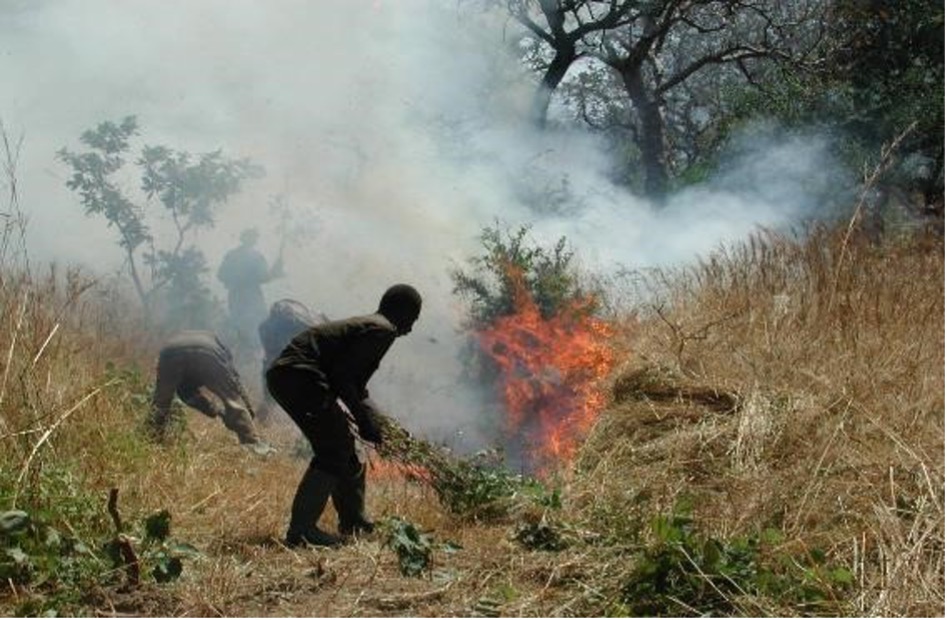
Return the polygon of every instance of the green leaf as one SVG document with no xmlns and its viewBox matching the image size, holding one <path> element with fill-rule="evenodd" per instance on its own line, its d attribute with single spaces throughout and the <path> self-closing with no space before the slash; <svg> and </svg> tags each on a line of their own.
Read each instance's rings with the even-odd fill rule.
<svg viewBox="0 0 947 620">
<path fill-rule="evenodd" d="M 183 573 L 183 565 L 180 559 L 175 557 L 170 557 L 162 555 L 152 571 L 153 578 L 159 583 L 168 583 L 178 578 Z"/>
<path fill-rule="evenodd" d="M 839 567 L 829 571 L 829 577 L 833 583 L 846 587 L 851 586 L 854 582 L 854 575 L 847 568 Z"/>
<path fill-rule="evenodd" d="M 386 544 L 395 551 L 399 559 L 399 567 L 402 574 L 406 576 L 419 576 L 432 564 L 432 551 L 430 538 L 418 530 L 415 525 L 398 518 L 390 518 L 386 525 L 389 532 Z"/>
<path fill-rule="evenodd" d="M 169 511 L 165 509 L 146 518 L 145 523 L 146 539 L 150 539 L 160 541 L 166 540 L 170 533 L 170 526 L 171 516 Z"/>
<path fill-rule="evenodd" d="M 58 531 L 55 528 L 49 527 L 46 530 L 44 543 L 48 547 L 54 547 L 58 548 L 61 543 L 61 537 Z"/>
<path fill-rule="evenodd" d="M 29 557 L 23 550 L 18 547 L 12 547 L 5 549 L 5 554 L 15 563 L 19 565 L 25 565 L 29 563 Z"/>
<path fill-rule="evenodd" d="M 669 518 L 662 516 L 657 516 L 652 521 L 652 529 L 655 535 L 661 543 L 676 543 L 681 542 L 684 538 L 685 533 L 683 525 L 677 517 Z"/>
<path fill-rule="evenodd" d="M 75 541 L 73 545 L 73 550 L 76 554 L 81 555 L 92 555 L 91 549 L 84 543 L 80 541 Z"/>
<path fill-rule="evenodd" d="M 10 510 L 0 513 L 0 533 L 9 536 L 15 536 L 24 532 L 29 526 L 31 521 L 29 514 L 21 510 Z"/>
</svg>

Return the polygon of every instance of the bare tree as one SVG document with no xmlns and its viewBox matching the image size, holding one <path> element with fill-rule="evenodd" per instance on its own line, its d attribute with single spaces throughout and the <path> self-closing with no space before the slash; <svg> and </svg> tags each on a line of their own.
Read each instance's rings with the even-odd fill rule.
<svg viewBox="0 0 947 620">
<path fill-rule="evenodd" d="M 582 40 L 627 23 L 625 16 L 634 4 L 632 0 L 534 0 L 508 0 L 508 9 L 511 15 L 539 40 L 552 49 L 552 58 L 547 61 L 537 61 L 541 65 L 542 77 L 534 97 L 532 107 L 532 119 L 537 126 L 544 128 L 552 95 L 574 62 L 585 53 L 589 43 Z"/>
<path fill-rule="evenodd" d="M 820 42 L 820 13 L 827 3 L 823 0 L 799 0 L 787 2 L 769 0 L 510 0 L 508 6 L 512 16 L 527 28 L 529 34 L 551 50 L 552 59 L 540 66 L 543 72 L 533 110 L 535 122 L 543 127 L 552 94 L 578 59 L 583 57 L 607 66 L 615 75 L 634 114 L 624 124 L 630 131 L 639 154 L 645 193 L 658 197 L 666 193 L 670 174 L 667 109 L 670 102 L 678 107 L 672 113 L 682 125 L 694 119 L 681 111 L 693 102 L 694 91 L 689 92 L 685 87 L 701 74 L 729 75 L 752 85 L 765 62 L 802 63 Z M 588 121 L 588 109 L 580 106 L 576 111 Z M 670 95 L 682 92 L 675 100 Z"/>
</svg>

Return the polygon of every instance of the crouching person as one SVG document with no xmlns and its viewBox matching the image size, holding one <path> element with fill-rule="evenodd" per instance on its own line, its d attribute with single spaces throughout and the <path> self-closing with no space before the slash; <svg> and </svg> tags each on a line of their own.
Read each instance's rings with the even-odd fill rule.
<svg viewBox="0 0 947 620">
<path fill-rule="evenodd" d="M 328 317 L 320 313 L 315 315 L 301 302 L 287 298 L 274 302 L 271 306 L 268 316 L 259 326 L 258 331 L 264 354 L 262 373 L 264 394 L 262 402 L 257 413 L 257 421 L 264 425 L 271 421 L 276 405 L 266 386 L 266 372 L 283 350 L 295 336 L 316 324 L 326 322 Z"/>
<path fill-rule="evenodd" d="M 385 291 L 376 313 L 315 325 L 293 338 L 265 375 L 270 393 L 298 426 L 311 445 L 314 455 L 298 487 L 293 501 L 286 541 L 287 545 L 337 546 L 344 540 L 320 529 L 317 525 L 330 497 L 337 513 L 339 533 L 344 537 L 372 532 L 374 525 L 365 514 L 365 459 L 357 437 L 371 443 L 379 444 L 383 440 L 373 419 L 377 410 L 368 393 L 366 385 L 395 339 L 410 332 L 420 313 L 421 297 L 413 287 L 401 283 Z"/>
<path fill-rule="evenodd" d="M 158 360 L 150 426 L 157 436 L 164 436 L 170 419 L 170 408 L 175 394 L 187 405 L 212 418 L 220 418 L 226 427 L 236 434 L 240 442 L 259 454 L 264 455 L 276 451 L 259 437 L 253 423 L 253 410 L 234 365 L 231 353 L 214 333 L 206 331 L 182 331 L 170 337 L 161 349 Z"/>
</svg>

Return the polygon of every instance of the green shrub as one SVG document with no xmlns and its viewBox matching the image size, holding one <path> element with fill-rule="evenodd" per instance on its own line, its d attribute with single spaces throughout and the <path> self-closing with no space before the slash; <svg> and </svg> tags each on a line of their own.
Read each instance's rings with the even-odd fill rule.
<svg viewBox="0 0 947 620">
<path fill-rule="evenodd" d="M 46 464 L 31 480 L 18 483 L 13 472 L 0 471 L 0 499 L 8 506 L 16 496 L 18 507 L 0 513 L 0 579 L 19 587 L 25 598 L 15 615 L 69 614 L 71 610 L 79 609 L 87 593 L 95 586 L 115 583 L 128 578 L 128 562 L 121 549 L 123 545 L 133 550 L 137 561 L 137 574 L 147 571 L 155 581 L 161 583 L 173 580 L 182 574 L 184 560 L 199 555 L 193 547 L 170 539 L 170 513 L 163 511 L 143 519 L 132 534 L 116 533 L 114 521 L 107 513 L 105 498 L 95 496 L 88 491 L 89 486 L 67 462 L 56 466 Z"/>
<path fill-rule="evenodd" d="M 779 607 L 790 606 L 798 613 L 841 615 L 840 602 L 842 592 L 852 586 L 852 574 L 847 569 L 830 565 L 822 552 L 812 551 L 800 558 L 778 553 L 773 548 L 783 540 L 778 530 L 765 530 L 761 535 L 722 540 L 698 535 L 694 528 L 689 506 L 681 502 L 670 516 L 659 516 L 652 521 L 655 543 L 637 555 L 634 567 L 622 590 L 622 601 L 632 615 L 754 615 L 759 613 L 758 600 L 764 599 Z"/>
<path fill-rule="evenodd" d="M 542 316 L 547 319 L 568 308 L 590 313 L 597 310 L 597 296 L 585 290 L 581 283 L 579 274 L 573 262 L 574 253 L 568 249 L 564 236 L 550 249 L 531 244 L 527 236 L 530 230 L 528 225 L 521 226 L 513 232 L 504 231 L 497 225 L 481 230 L 480 239 L 484 252 L 479 256 L 468 259 L 468 269 L 456 268 L 449 274 L 454 284 L 453 293 L 470 303 L 469 316 L 471 325 L 476 329 L 491 325 L 500 317 L 511 315 L 519 309 L 517 305 L 523 294 L 527 294 Z"/>
</svg>

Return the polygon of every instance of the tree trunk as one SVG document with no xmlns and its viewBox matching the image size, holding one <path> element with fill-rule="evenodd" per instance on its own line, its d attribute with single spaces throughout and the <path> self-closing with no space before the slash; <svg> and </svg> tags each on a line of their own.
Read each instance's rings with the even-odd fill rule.
<svg viewBox="0 0 947 620">
<path fill-rule="evenodd" d="M 542 80 L 535 93 L 533 99 L 531 113 L 531 120 L 537 128 L 542 129 L 546 126 L 547 116 L 552 94 L 561 82 L 576 57 L 575 47 L 573 46 L 556 49 L 555 56 L 543 76 Z"/>
<path fill-rule="evenodd" d="M 645 180 L 645 191 L 648 196 L 660 199 L 667 193 L 669 180 L 667 147 L 666 143 L 664 121 L 660 100 L 647 90 L 642 72 L 642 67 L 638 62 L 621 68 L 621 74 L 626 91 L 638 114 L 640 125 L 638 145 L 641 154 Z"/>
<path fill-rule="evenodd" d="M 135 289 L 139 297 L 142 307 L 146 324 L 151 324 L 152 318 L 151 306 L 149 293 L 145 289 L 138 271 L 134 251 L 126 248 L 126 257 L 128 262 L 130 275 L 132 279 Z"/>
</svg>

